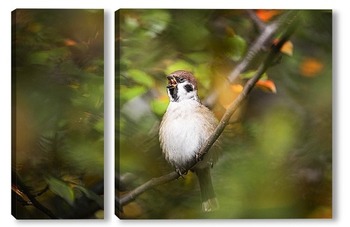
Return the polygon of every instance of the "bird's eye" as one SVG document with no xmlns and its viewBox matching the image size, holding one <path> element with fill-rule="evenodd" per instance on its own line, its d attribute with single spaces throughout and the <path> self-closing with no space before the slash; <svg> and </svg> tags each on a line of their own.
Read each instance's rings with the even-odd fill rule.
<svg viewBox="0 0 350 227">
<path fill-rule="evenodd" d="M 185 82 L 185 78 L 178 78 L 178 82 L 180 83 Z"/>
</svg>

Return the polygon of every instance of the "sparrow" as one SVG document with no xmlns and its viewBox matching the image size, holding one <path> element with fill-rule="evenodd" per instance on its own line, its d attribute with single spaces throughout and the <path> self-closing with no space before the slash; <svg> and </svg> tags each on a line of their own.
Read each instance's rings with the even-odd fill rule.
<svg viewBox="0 0 350 227">
<path fill-rule="evenodd" d="M 216 210 L 219 206 L 214 191 L 211 178 L 210 171 L 213 165 L 217 160 L 218 156 L 217 152 L 211 150 L 206 154 L 202 160 L 197 159 L 201 148 L 212 134 L 217 126 L 218 122 L 215 116 L 206 106 L 202 104 L 198 96 L 197 82 L 192 73 L 182 70 L 178 70 L 167 76 L 168 84 L 166 88 L 170 101 L 160 124 L 159 137 L 160 145 L 165 158 L 175 169 L 182 176 L 184 172 L 198 162 L 191 171 L 196 173 L 200 187 L 202 203 L 202 211 L 207 212 Z"/>
</svg>

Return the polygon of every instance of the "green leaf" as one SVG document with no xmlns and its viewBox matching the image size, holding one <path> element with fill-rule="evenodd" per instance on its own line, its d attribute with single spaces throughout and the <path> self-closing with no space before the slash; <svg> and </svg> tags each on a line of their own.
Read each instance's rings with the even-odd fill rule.
<svg viewBox="0 0 350 227">
<path fill-rule="evenodd" d="M 182 70 L 193 71 L 194 69 L 193 65 L 183 60 L 180 60 L 176 61 L 172 64 L 167 67 L 165 71 L 165 72 L 167 75 L 173 72 L 178 70 Z"/>
<path fill-rule="evenodd" d="M 137 19 L 137 18 L 126 16 L 124 19 L 125 26 L 130 30 L 132 31 L 138 28 L 139 27 L 139 23 Z"/>
<path fill-rule="evenodd" d="M 249 79 L 253 77 L 255 75 L 256 71 L 257 70 L 250 70 L 244 73 L 240 74 L 240 78 L 243 79 Z M 261 77 L 261 78 L 259 79 L 264 80 L 268 79 L 268 74 L 265 72 Z"/>
<path fill-rule="evenodd" d="M 210 89 L 211 85 L 211 78 L 212 78 L 209 64 L 207 63 L 202 63 L 204 64 L 200 64 L 195 68 L 194 73 L 195 77 L 196 77 L 198 82 L 206 89 Z M 200 92 L 205 92 L 205 90 L 201 89 L 200 88 Z"/>
<path fill-rule="evenodd" d="M 29 62 L 32 64 L 45 65 L 48 60 L 50 56 L 50 52 L 48 51 L 37 51 L 39 52 L 35 52 L 30 55 L 29 56 Z"/>
<path fill-rule="evenodd" d="M 143 15 L 144 22 L 149 29 L 145 32 L 152 38 L 154 38 L 155 37 L 166 29 L 171 18 L 169 12 L 168 12 L 164 10 L 160 10 L 156 9 L 157 10 L 150 10 L 149 13 Z"/>
<path fill-rule="evenodd" d="M 229 49 L 229 55 L 234 61 L 238 61 L 241 59 L 245 52 L 247 47 L 247 43 L 246 42 L 242 37 L 238 35 L 234 35 L 233 37 L 229 37 L 227 40 L 228 43 L 230 48 Z"/>
<path fill-rule="evenodd" d="M 145 87 L 141 86 L 135 86 L 130 88 L 125 86 L 120 86 L 120 96 L 123 101 L 127 101 L 132 99 L 133 98 L 138 96 L 146 92 L 148 90 Z"/>
<path fill-rule="evenodd" d="M 51 191 L 62 198 L 69 204 L 72 206 L 74 205 L 75 197 L 73 189 L 66 183 L 54 177 L 52 177 L 50 176 L 45 179 L 48 184 Z"/>
<path fill-rule="evenodd" d="M 75 188 L 76 188 L 83 192 L 87 198 L 88 198 L 96 202 L 100 207 L 101 208 L 103 209 L 104 207 L 104 203 L 103 198 L 102 198 L 98 195 L 92 191 L 82 186 L 78 185 L 76 185 Z"/>
<path fill-rule="evenodd" d="M 166 99 L 167 100 L 157 99 L 151 102 L 151 108 L 153 112 L 160 116 L 164 114 L 167 108 L 169 101 Z"/>
<path fill-rule="evenodd" d="M 149 88 L 150 88 L 154 86 L 154 82 L 152 77 L 144 72 L 140 70 L 136 69 L 132 69 L 128 71 L 128 73 L 129 77 L 133 79 L 133 80 L 139 84 L 143 85 Z"/>
<path fill-rule="evenodd" d="M 34 52 L 29 55 L 29 61 L 31 64 L 46 65 L 51 61 L 51 62 L 55 59 L 63 58 L 65 56 L 69 53 L 67 49 L 65 48 L 55 48 L 48 51 L 46 50 L 42 51 L 38 51 Z"/>
<path fill-rule="evenodd" d="M 209 54 L 203 51 L 201 52 L 191 52 L 186 55 L 186 57 L 197 64 L 206 63 L 208 63 L 210 60 L 210 55 L 207 55 Z"/>
<path fill-rule="evenodd" d="M 95 130 L 97 130 L 99 132 L 103 133 L 104 131 L 104 119 L 102 118 L 100 119 L 96 122 L 94 126 Z"/>
</svg>

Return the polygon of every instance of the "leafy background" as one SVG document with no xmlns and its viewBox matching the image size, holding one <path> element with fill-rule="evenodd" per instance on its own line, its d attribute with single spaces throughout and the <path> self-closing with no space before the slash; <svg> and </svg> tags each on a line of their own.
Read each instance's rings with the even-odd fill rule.
<svg viewBox="0 0 350 227">
<path fill-rule="evenodd" d="M 18 9 L 13 12 L 12 28 L 12 98 L 13 128 L 12 173 L 18 177 L 13 183 L 12 213 L 18 218 L 48 218 L 44 213 L 32 206 L 21 190 L 20 180 L 29 191 L 39 202 L 50 210 L 59 218 L 103 218 L 103 212 L 104 125 L 103 111 L 104 101 L 103 15 L 103 10 Z"/>
<path fill-rule="evenodd" d="M 221 207 L 219 211 L 207 214 L 200 211 L 200 195 L 195 176 L 190 172 L 186 177 L 155 188 L 144 193 L 133 202 L 123 207 L 123 212 L 117 212 L 120 218 L 326 218 L 332 217 L 332 11 L 306 10 L 301 12 L 301 21 L 288 44 L 284 46 L 283 55 L 279 62 L 268 70 L 264 78 L 239 110 L 232 118 L 222 137 L 223 143 L 222 156 L 212 171 L 213 183 Z M 120 10 L 116 12 L 116 114 L 116 164 L 117 198 L 152 178 L 160 176 L 173 170 L 163 159 L 158 140 L 158 130 L 159 124 L 168 104 L 166 92 L 166 75 L 173 71 L 183 69 L 192 71 L 199 81 L 199 96 L 203 100 L 222 83 L 242 58 L 259 33 L 259 29 L 245 10 L 153 10 Z M 249 69 L 222 94 L 212 108 L 217 117 L 221 117 L 227 106 L 240 92 L 245 81 L 262 61 L 265 50 L 251 64 Z M 277 10 L 256 10 L 252 13 L 264 23 L 269 23 L 286 12 Z"/>
</svg>

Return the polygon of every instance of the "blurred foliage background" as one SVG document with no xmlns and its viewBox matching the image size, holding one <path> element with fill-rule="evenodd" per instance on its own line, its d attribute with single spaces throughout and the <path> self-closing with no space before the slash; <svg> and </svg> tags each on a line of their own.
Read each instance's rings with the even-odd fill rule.
<svg viewBox="0 0 350 227">
<path fill-rule="evenodd" d="M 214 187 L 221 207 L 218 211 L 210 213 L 202 213 L 200 209 L 200 194 L 196 178 L 191 172 L 183 179 L 179 179 L 145 192 L 134 201 L 123 207 L 123 211 L 117 214 L 122 218 L 276 218 L 332 218 L 332 11 L 300 11 L 300 23 L 288 44 L 284 46 L 283 55 L 279 62 L 268 70 L 264 78 L 253 91 L 246 102 L 233 117 L 222 136 L 223 144 L 222 156 L 212 171 Z M 116 106 L 117 110 L 116 129 L 116 156 L 117 198 L 152 178 L 160 176 L 173 170 L 165 160 L 159 147 L 158 136 L 159 124 L 168 104 L 168 98 L 166 94 L 166 75 L 173 71 L 181 69 L 192 71 L 199 81 L 199 96 L 203 100 L 222 83 L 243 57 L 260 32 L 255 19 L 268 24 L 287 12 L 278 10 L 255 10 L 249 12 L 245 10 L 125 10 L 116 11 Z M 223 93 L 211 108 L 220 120 L 226 106 L 239 94 L 246 80 L 261 62 L 267 50 L 264 51 L 251 62 L 249 69 Z M 278 39 L 278 32 L 274 38 Z"/>
<path fill-rule="evenodd" d="M 26 194 L 30 193 L 41 204 L 48 209 L 58 218 L 103 218 L 104 128 L 103 110 L 104 106 L 104 64 L 103 37 L 104 33 L 103 10 L 82 10 L 18 9 L 13 12 L 12 36 L 13 54 L 12 64 L 13 141 L 13 188 L 12 212 L 16 218 L 49 218 L 46 214 L 34 206 Z"/>
</svg>

